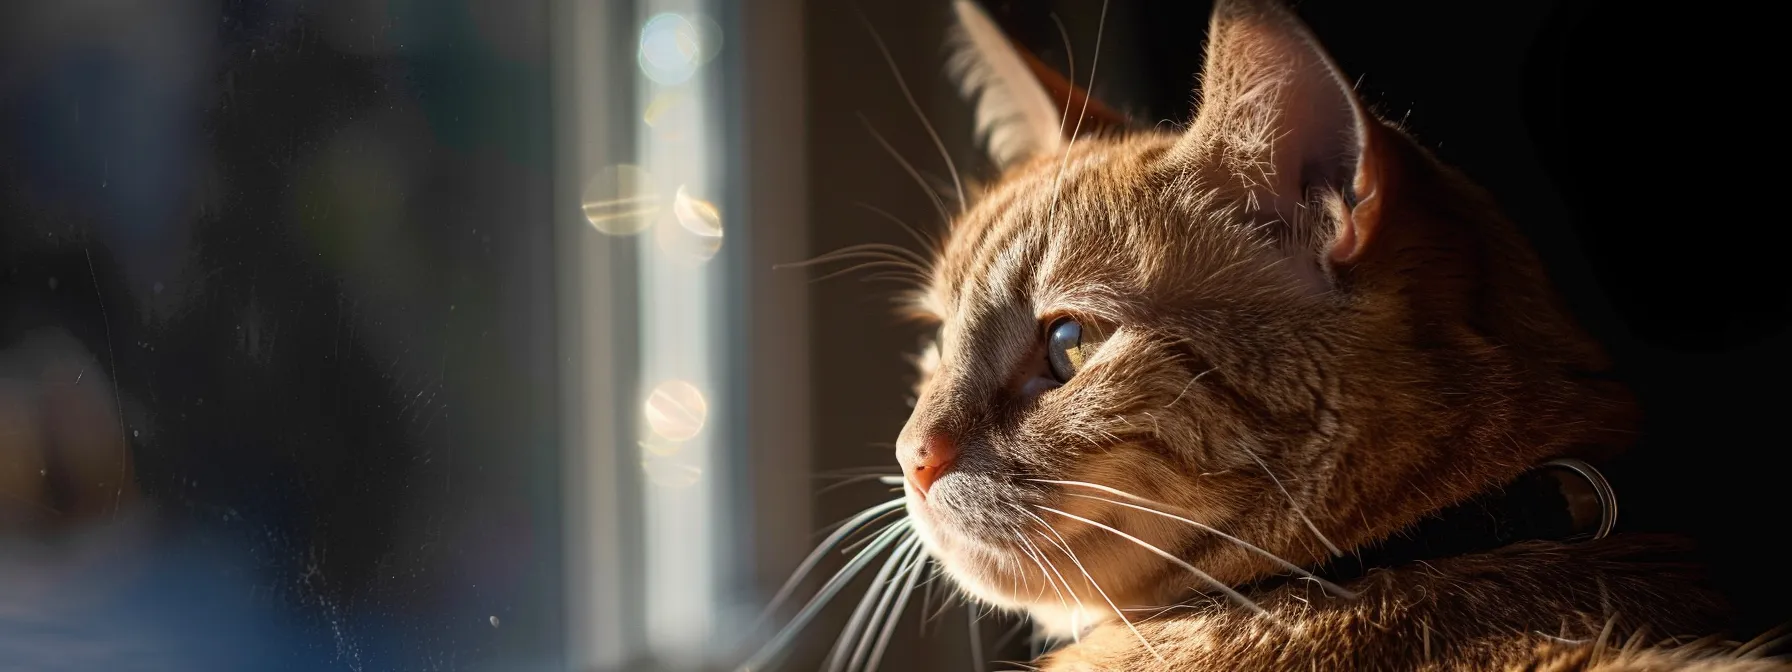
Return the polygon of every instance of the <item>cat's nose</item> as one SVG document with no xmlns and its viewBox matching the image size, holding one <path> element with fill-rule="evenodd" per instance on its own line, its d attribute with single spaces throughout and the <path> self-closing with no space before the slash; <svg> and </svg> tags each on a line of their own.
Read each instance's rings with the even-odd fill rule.
<svg viewBox="0 0 1792 672">
<path fill-rule="evenodd" d="M 948 435 L 933 432 L 920 441 L 899 446 L 898 460 L 909 483 L 924 497 L 935 482 L 951 469 L 958 456 L 957 446 Z"/>
</svg>

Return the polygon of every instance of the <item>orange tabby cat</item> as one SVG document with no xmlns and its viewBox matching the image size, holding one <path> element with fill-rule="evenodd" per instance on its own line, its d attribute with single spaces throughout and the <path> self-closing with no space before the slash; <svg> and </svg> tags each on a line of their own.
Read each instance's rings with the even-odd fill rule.
<svg viewBox="0 0 1792 672">
<path fill-rule="evenodd" d="M 1032 663 L 1043 670 L 1580 669 L 1790 669 L 1733 647 L 1642 646 L 1667 636 L 1704 635 L 1725 627 L 1725 609 L 1669 539 L 1634 536 L 1509 535 L 1467 551 L 1371 556 L 1443 519 L 1472 520 L 1526 490 L 1521 477 L 1553 459 L 1605 460 L 1628 445 L 1637 419 L 1632 396 L 1605 376 L 1607 357 L 1562 308 L 1532 251 L 1484 194 L 1396 129 L 1370 115 L 1297 17 L 1274 2 L 1222 1 L 1213 15 L 1198 107 L 1186 129 L 1078 133 L 1121 126 L 1109 109 L 1090 116 L 1078 92 L 1015 49 L 973 3 L 959 1 L 962 43 L 954 63 L 978 105 L 978 125 L 1001 172 L 953 223 L 913 307 L 940 330 L 923 358 L 917 404 L 897 443 L 909 516 L 879 541 L 915 532 L 884 567 L 891 577 L 931 556 L 960 589 L 982 603 L 1025 614 L 1066 645 Z M 1611 515 L 1613 502 L 1596 497 L 1593 518 Z"/>
</svg>

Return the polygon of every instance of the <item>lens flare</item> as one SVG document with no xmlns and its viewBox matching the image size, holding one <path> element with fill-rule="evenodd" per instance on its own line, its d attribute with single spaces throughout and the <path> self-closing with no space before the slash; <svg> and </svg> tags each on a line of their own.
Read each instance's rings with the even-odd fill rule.
<svg viewBox="0 0 1792 672">
<path fill-rule="evenodd" d="M 683 16 L 675 13 L 663 13 L 648 19 L 641 32 L 638 61 L 643 74 L 656 83 L 668 86 L 680 84 L 688 80 L 702 62 L 703 48 L 700 30 Z"/>
<path fill-rule="evenodd" d="M 650 428 L 654 434 L 668 441 L 679 442 L 694 438 L 703 428 L 708 410 L 707 400 L 695 386 L 680 380 L 668 380 L 657 385 L 648 396 L 645 405 L 645 414 Z"/>
<path fill-rule="evenodd" d="M 609 235 L 624 236 L 638 233 L 648 228 L 662 208 L 651 178 L 645 170 L 633 165 L 621 164 L 604 168 L 586 186 L 583 193 L 583 211 L 590 224 L 599 231 Z"/>
<path fill-rule="evenodd" d="M 714 204 L 690 195 L 682 185 L 675 194 L 672 208 L 674 216 L 669 220 L 662 220 L 656 236 L 663 252 L 680 261 L 699 263 L 709 260 L 719 252 L 723 241 L 723 233 L 720 211 Z"/>
</svg>

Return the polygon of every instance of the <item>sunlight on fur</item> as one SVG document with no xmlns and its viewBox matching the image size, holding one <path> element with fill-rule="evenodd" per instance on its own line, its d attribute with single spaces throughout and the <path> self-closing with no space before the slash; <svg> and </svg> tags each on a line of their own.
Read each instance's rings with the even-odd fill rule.
<svg viewBox="0 0 1792 672">
<path fill-rule="evenodd" d="M 961 212 L 937 203 L 952 225 L 925 260 L 897 246 L 868 246 L 823 258 L 880 262 L 918 281 L 909 311 L 938 330 L 920 357 L 915 407 L 896 444 L 896 468 L 884 478 L 904 493 L 849 520 L 815 550 L 766 612 L 775 613 L 825 554 L 846 548 L 851 560 L 742 669 L 766 668 L 850 578 L 877 568 L 828 658 L 828 670 L 874 669 L 917 585 L 937 571 L 971 603 L 1029 616 L 1038 636 L 1060 646 L 1028 665 L 1034 669 L 1643 669 L 1621 662 L 1659 656 L 1732 670 L 1787 669 L 1740 646 L 1650 650 L 1639 634 L 1704 635 L 1722 628 L 1722 605 L 1683 565 L 1647 559 L 1681 550 L 1674 540 L 1624 534 L 1597 540 L 1538 538 L 1342 575 L 1335 568 L 1433 514 L 1494 491 L 1551 458 L 1604 459 L 1627 447 L 1637 416 L 1628 391 L 1596 374 L 1610 368 L 1602 349 L 1564 312 L 1532 251 L 1480 190 L 1368 110 L 1304 25 L 1273 1 L 1221 1 L 1211 21 L 1199 103 L 1187 127 L 1111 130 L 1042 85 L 1025 59 L 974 3 L 961 0 L 950 70 L 975 105 L 978 136 L 1002 174 L 986 183 L 955 186 Z"/>
</svg>

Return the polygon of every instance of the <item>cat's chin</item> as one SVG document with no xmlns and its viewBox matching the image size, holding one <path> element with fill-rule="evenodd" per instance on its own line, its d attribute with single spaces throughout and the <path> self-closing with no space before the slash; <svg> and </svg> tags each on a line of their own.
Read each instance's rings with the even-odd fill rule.
<svg viewBox="0 0 1792 672">
<path fill-rule="evenodd" d="M 998 559 L 996 554 L 986 549 L 973 549 L 962 546 L 942 546 L 923 532 L 923 538 L 930 552 L 958 589 L 984 604 L 1011 611 L 1032 611 L 1036 601 L 1028 599 L 1029 589 L 1022 586 L 1038 583 L 1037 577 L 1015 572 Z M 1049 589 L 1041 585 L 1035 586 L 1047 599 L 1052 595 Z"/>
<path fill-rule="evenodd" d="M 940 519 L 951 514 L 930 506 L 911 492 L 908 498 L 909 513 L 916 532 L 927 550 L 959 588 L 986 604 L 1012 610 L 1030 610 L 1033 600 L 1026 598 L 1037 593 L 1051 599 L 1050 589 L 1039 580 L 1038 569 L 1031 564 L 1017 537 L 1012 539 L 1001 535 L 982 535 L 967 533 L 956 522 Z M 1026 569 L 1034 569 L 1031 575 Z"/>
<path fill-rule="evenodd" d="M 1111 617 L 1111 610 L 1104 608 L 1097 610 L 1076 602 L 1062 599 L 1062 593 L 1040 580 L 1040 568 L 1027 559 L 1026 551 L 1017 544 L 1012 547 L 997 546 L 954 532 L 942 530 L 923 516 L 914 516 L 915 527 L 925 546 L 958 588 L 984 605 L 1011 612 L 1023 612 L 1046 636 L 1068 639 Z"/>
<path fill-rule="evenodd" d="M 1067 637 L 1111 615 L 1111 610 L 1104 607 L 1098 610 L 1069 598 L 1062 587 L 1049 583 L 1042 565 L 1035 560 L 1039 551 L 1025 546 L 1018 535 L 980 534 L 966 528 L 947 507 L 935 506 L 909 492 L 908 507 L 915 530 L 927 550 L 959 589 L 983 604 L 1008 611 L 1025 612 L 1051 635 Z M 1083 585 L 1075 569 L 1064 568 L 1071 574 L 1055 578 L 1059 581 L 1074 580 Z"/>
<path fill-rule="evenodd" d="M 958 588 L 984 604 L 1005 610 L 1025 612 L 1050 634 L 1068 637 L 1115 616 L 1115 609 L 1146 609 L 1173 603 L 1183 595 L 1159 594 L 1163 582 L 1150 580 L 1164 570 L 1166 562 L 1137 544 L 1115 539 L 1110 531 L 1098 528 L 1053 531 L 1051 536 L 1022 537 L 1017 531 L 1038 520 L 1016 519 L 1011 526 L 994 515 L 960 512 L 942 498 L 921 498 L 910 490 L 907 501 L 911 521 L 924 546 Z M 1085 516 L 1091 522 L 1106 520 L 1116 529 L 1126 529 L 1161 546 L 1187 549 L 1191 546 L 1159 517 L 1074 500 L 1054 504 L 1068 514 Z M 1213 567 L 1214 572 L 1231 578 L 1233 568 Z M 1062 554 L 1065 545 L 1076 551 L 1076 560 Z"/>
</svg>

